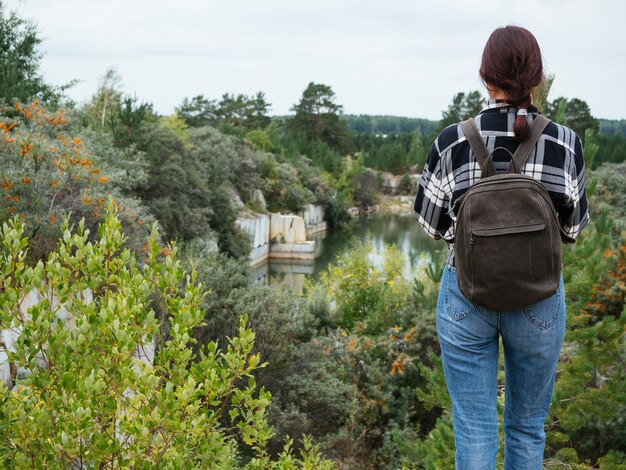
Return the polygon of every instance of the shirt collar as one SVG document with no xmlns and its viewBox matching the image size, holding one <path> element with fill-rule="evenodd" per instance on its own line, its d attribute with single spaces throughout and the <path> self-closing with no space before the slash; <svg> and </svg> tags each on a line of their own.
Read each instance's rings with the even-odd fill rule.
<svg viewBox="0 0 626 470">
<path fill-rule="evenodd" d="M 488 99 L 484 107 L 482 108 L 481 113 L 491 110 L 496 110 L 504 108 L 512 108 L 506 111 L 512 112 L 516 112 L 517 108 L 510 103 L 505 100 L 501 99 Z M 537 113 L 538 111 L 536 107 L 531 105 L 527 108 L 529 113 Z"/>
<path fill-rule="evenodd" d="M 505 100 L 501 99 L 488 99 L 486 105 L 482 108 L 481 113 L 488 110 L 494 109 L 498 109 L 508 107 L 513 107 L 510 103 Z"/>
</svg>

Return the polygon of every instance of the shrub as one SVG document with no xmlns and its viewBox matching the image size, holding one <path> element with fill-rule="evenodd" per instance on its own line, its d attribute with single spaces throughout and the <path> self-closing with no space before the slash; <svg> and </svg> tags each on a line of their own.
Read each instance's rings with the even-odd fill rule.
<svg viewBox="0 0 626 470">
<path fill-rule="evenodd" d="M 357 324 L 370 334 L 377 334 L 388 328 L 398 325 L 401 319 L 398 315 L 399 310 L 408 304 L 410 290 L 409 283 L 403 278 L 405 262 L 398 248 L 392 245 L 386 247 L 382 266 L 377 266 L 369 257 L 373 243 L 369 240 L 365 243 L 357 242 L 348 250 L 338 257 L 337 262 L 326 271 L 320 275 L 321 282 L 325 287 L 331 300 L 335 303 L 334 322 L 343 328 L 353 329 Z"/>
<path fill-rule="evenodd" d="M 117 199 L 121 218 L 130 234 L 133 248 L 139 249 L 140 245 L 137 239 L 142 233 L 141 227 L 151 220 L 144 208 L 133 198 L 123 197 L 117 185 L 128 185 L 127 179 L 141 179 L 141 168 L 129 164 L 131 157 L 116 171 L 108 171 L 109 161 L 114 159 L 113 152 L 108 152 L 104 158 L 95 142 L 75 130 L 63 111 L 51 113 L 34 101 L 26 106 L 16 103 L 13 111 L 3 108 L 0 120 L 0 158 L 2 162 L 2 175 L 0 179 L 0 221 L 17 215 L 25 224 L 25 229 L 29 239 L 31 258 L 42 260 L 53 247 L 56 240 L 61 235 L 60 228 L 63 218 L 70 213 L 73 223 L 84 217 L 86 226 L 94 231 L 98 222 L 102 220 L 108 194 L 113 194 Z"/>
<path fill-rule="evenodd" d="M 401 179 L 399 183 L 399 190 L 401 194 L 411 194 L 413 189 L 412 185 L 412 181 L 410 175 L 408 174 L 404 174 Z"/>
<path fill-rule="evenodd" d="M 259 354 L 252 354 L 256 334 L 246 326 L 246 315 L 241 317 L 237 334 L 229 339 L 225 351 L 212 341 L 194 355 L 192 334 L 205 317 L 200 305 L 205 295 L 194 271 L 186 273 L 176 258 L 176 248 L 159 248 L 154 230 L 145 261 L 139 266 L 128 249 L 121 249 L 125 239 L 111 205 L 95 242 L 89 242 L 89 233 L 82 221 L 75 232 L 64 223 L 62 238 L 47 260 L 28 267 L 25 258 L 28 247 L 23 225 L 16 220 L 3 224 L 0 239 L 0 325 L 19 334 L 12 349 L 3 348 L 9 359 L 22 371 L 15 386 L 10 390 L 0 384 L 0 460 L 5 468 L 121 467 L 126 468 L 233 468 L 239 465 L 239 447 L 252 448 L 251 468 L 269 468 L 284 463 L 283 467 L 328 468 L 330 463 L 322 461 L 308 440 L 301 461 L 292 456 L 288 446 L 275 464 L 270 462 L 264 447 L 273 433 L 265 418 L 271 395 L 262 388 L 257 391 L 252 372 L 262 366 Z M 19 309 L 25 294 L 34 290 L 44 294 L 43 299 L 24 312 Z M 150 344 L 157 345 L 153 361 L 137 359 L 136 350 Z M 70 322 L 59 319 L 61 308 L 70 314 Z M 93 294 L 93 302 L 84 301 L 87 290 Z"/>
</svg>

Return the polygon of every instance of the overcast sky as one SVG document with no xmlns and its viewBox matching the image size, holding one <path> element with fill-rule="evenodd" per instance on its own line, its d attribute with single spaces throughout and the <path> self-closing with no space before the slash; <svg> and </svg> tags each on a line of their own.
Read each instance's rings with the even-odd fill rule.
<svg viewBox="0 0 626 470">
<path fill-rule="evenodd" d="M 92 96 L 106 68 L 113 65 L 122 78 L 123 90 L 153 104 L 160 114 L 171 114 L 184 98 L 199 94 L 218 99 L 224 92 L 251 94 L 262 90 L 272 105 L 271 114 L 287 114 L 310 81 L 331 85 L 346 114 L 386 114 L 439 119 L 456 92 L 483 89 L 477 73 L 482 50 L 491 30 L 507 24 L 519 24 L 534 32 L 541 47 L 547 72 L 557 75 L 550 98 L 561 96 L 586 100 L 594 116 L 612 119 L 626 118 L 626 41 L 624 31 L 626 2 L 618 0 L 470 0 L 402 1 L 334 0 L 21 0 L 5 0 L 5 6 L 35 21 L 44 40 L 42 70 L 49 83 L 62 84 L 76 78 L 81 81 L 68 94 L 80 103 Z"/>
</svg>

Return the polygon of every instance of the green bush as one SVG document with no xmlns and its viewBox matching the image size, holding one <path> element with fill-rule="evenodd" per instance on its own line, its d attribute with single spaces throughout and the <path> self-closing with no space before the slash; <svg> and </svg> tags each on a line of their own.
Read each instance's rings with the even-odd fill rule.
<svg viewBox="0 0 626 470">
<path fill-rule="evenodd" d="M 411 178 L 409 174 L 404 174 L 401 179 L 399 183 L 399 190 L 401 194 L 411 194 L 413 191 L 412 182 Z"/>
<path fill-rule="evenodd" d="M 75 232 L 66 225 L 56 250 L 44 261 L 30 267 L 25 260 L 29 242 L 24 237 L 24 226 L 16 220 L 2 225 L 0 260 L 0 323 L 6 329 L 20 332 L 12 351 L 2 348 L 21 372 L 15 388 L 0 387 L 0 460 L 4 468 L 67 468 L 71 466 L 131 468 L 234 468 L 244 463 L 239 461 L 240 448 L 250 448 L 254 455 L 247 465 L 251 468 L 329 468 L 329 463 L 321 460 L 315 448 L 306 440 L 301 460 L 293 457 L 288 447 L 275 462 L 271 462 L 264 447 L 273 434 L 265 416 L 271 395 L 262 388 L 258 390 L 252 373 L 262 366 L 259 354 L 253 354 L 255 335 L 246 325 L 246 315 L 241 316 L 238 329 L 223 350 L 213 341 L 193 353 L 193 330 L 203 322 L 202 300 L 205 295 L 194 271 L 186 273 L 177 259 L 175 247 L 160 248 L 153 233 L 146 258 L 140 266 L 128 249 L 121 248 L 125 240 L 111 206 L 104 222 L 99 228 L 97 240 L 92 243 L 82 221 Z M 19 308 L 25 294 L 34 289 L 46 295 L 24 314 Z M 134 353 L 147 344 L 157 345 L 153 361 L 140 361 Z M 58 319 L 60 305 L 72 317 L 69 322 Z M 84 301 L 87 289 L 93 294 L 93 301 Z"/>
<path fill-rule="evenodd" d="M 334 320 L 340 327 L 351 329 L 358 324 L 372 335 L 399 324 L 398 310 L 408 303 L 410 291 L 409 283 L 403 278 L 405 262 L 397 247 L 386 246 L 383 266 L 376 266 L 368 256 L 372 249 L 371 240 L 365 243 L 356 242 L 350 249 L 345 251 L 329 269 L 320 275 L 320 281 L 326 288 L 330 299 L 335 303 Z"/>
</svg>

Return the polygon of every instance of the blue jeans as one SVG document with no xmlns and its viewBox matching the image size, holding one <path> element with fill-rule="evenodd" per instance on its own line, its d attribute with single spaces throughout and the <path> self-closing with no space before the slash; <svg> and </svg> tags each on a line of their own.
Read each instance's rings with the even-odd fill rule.
<svg viewBox="0 0 626 470">
<path fill-rule="evenodd" d="M 442 354 L 444 372 L 452 405 L 457 470 L 495 469 L 498 446 L 497 379 L 500 337 L 503 345 L 505 366 L 504 451 L 504 470 L 541 470 L 545 441 L 544 424 L 549 410 L 556 372 L 557 363 L 565 332 L 565 304 L 562 278 L 557 294 L 545 300 L 510 312 L 499 312 L 476 306 L 468 301 L 459 289 L 455 268 L 447 266 L 442 277 L 437 310 L 437 328 Z"/>
</svg>

